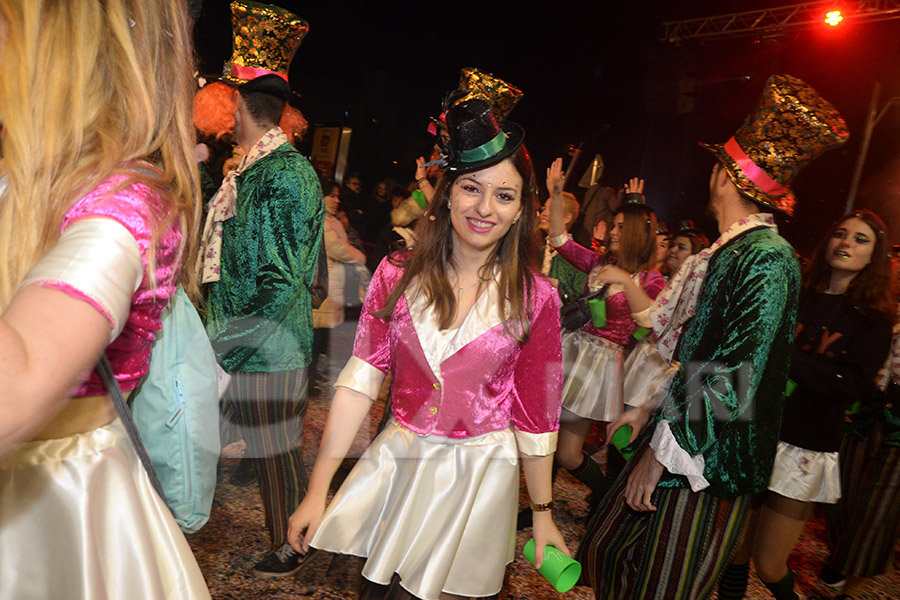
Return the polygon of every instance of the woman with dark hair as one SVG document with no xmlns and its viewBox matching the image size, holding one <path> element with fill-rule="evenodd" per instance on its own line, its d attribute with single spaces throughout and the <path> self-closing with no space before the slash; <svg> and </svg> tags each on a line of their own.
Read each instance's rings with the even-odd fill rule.
<svg viewBox="0 0 900 600">
<path fill-rule="evenodd" d="M 679 229 L 672 235 L 668 251 L 663 265 L 667 274 L 674 274 L 688 257 L 710 246 L 709 240 L 690 220 L 679 222 Z"/>
<path fill-rule="evenodd" d="M 820 580 L 832 587 L 841 588 L 843 600 L 850 600 L 863 594 L 872 578 L 888 571 L 893 563 L 895 541 L 900 533 L 900 331 L 896 324 L 890 354 L 876 381 L 876 388 L 851 415 L 844 428 L 844 436 L 840 451 L 840 463 L 842 496 L 837 504 L 827 506 L 825 512 L 830 554 L 828 561 L 819 575 Z"/>
<path fill-rule="evenodd" d="M 653 211 L 642 203 L 626 203 L 616 211 L 612 228 L 606 238 L 607 255 L 586 249 L 569 238 L 564 228 L 562 198 L 562 159 L 557 159 L 547 171 L 547 187 L 551 194 L 549 240 L 563 258 L 577 268 L 589 274 L 585 292 L 595 290 L 610 282 L 605 301 L 606 323 L 597 327 L 590 319 L 580 330 L 564 332 L 562 340 L 565 376 L 559 445 L 557 452 L 557 462 L 593 491 L 595 501 L 599 501 L 607 486 L 598 464 L 583 451 L 584 442 L 594 421 L 613 422 L 624 410 L 622 379 L 624 347 L 637 327 L 631 316 L 639 308 L 632 302 L 638 298 L 655 298 L 665 285 L 663 277 L 651 267 L 655 256 L 657 223 Z M 616 282 L 597 280 L 598 274 L 613 269 L 621 276 Z"/>
<path fill-rule="evenodd" d="M 793 574 L 786 560 L 817 503 L 835 504 L 842 494 L 838 464 L 845 410 L 868 395 L 873 388 L 875 375 L 888 354 L 896 305 L 885 225 L 875 214 L 860 209 L 834 223 L 818 247 L 805 274 L 800 301 L 780 438 L 767 492 L 758 498 L 748 517 L 744 540 L 723 578 L 729 583 L 720 589 L 720 599 L 744 597 L 736 575 L 740 574 L 746 587 L 747 562 L 752 558 L 758 575 L 777 600 L 791 600 L 799 598 L 793 588 Z"/>
<path fill-rule="evenodd" d="M 518 462 L 521 458 L 533 510 L 537 564 L 541 563 L 546 543 L 569 553 L 551 517 L 551 468 L 557 435 L 562 377 L 558 297 L 552 285 L 534 270 L 536 195 L 530 157 L 521 142 L 525 132 L 513 123 L 496 124 L 487 102 L 475 98 L 452 107 L 446 112 L 450 136 L 447 171 L 438 184 L 428 219 L 423 219 L 416 248 L 382 261 L 371 282 L 360 319 L 353 356 L 340 376 L 306 496 L 291 518 L 289 540 L 300 553 L 314 548 L 366 557 L 362 598 L 444 598 L 492 596 L 500 591 L 506 565 L 513 560 L 518 489 Z M 391 398 L 392 419 L 357 463 L 325 512 L 329 484 L 389 370 L 394 375 Z"/>
</svg>

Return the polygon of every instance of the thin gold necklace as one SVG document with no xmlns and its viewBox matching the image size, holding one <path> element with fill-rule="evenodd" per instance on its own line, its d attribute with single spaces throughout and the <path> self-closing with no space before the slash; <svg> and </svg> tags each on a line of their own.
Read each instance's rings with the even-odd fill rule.
<svg viewBox="0 0 900 600">
<path fill-rule="evenodd" d="M 476 282 L 465 287 L 460 287 L 459 286 L 458 291 L 460 295 L 469 289 L 470 289 L 475 286 L 484 283 L 484 281 L 480 276 Z"/>
</svg>

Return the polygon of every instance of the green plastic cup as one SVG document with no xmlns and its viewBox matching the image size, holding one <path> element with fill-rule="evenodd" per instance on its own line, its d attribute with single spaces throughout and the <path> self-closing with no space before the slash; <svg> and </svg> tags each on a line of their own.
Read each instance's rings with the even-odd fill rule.
<svg viewBox="0 0 900 600">
<path fill-rule="evenodd" d="M 626 452 L 622 450 L 630 445 L 630 438 L 633 430 L 630 425 L 624 425 L 616 430 L 610 441 L 611 445 L 616 448 L 626 461 L 631 459 L 634 453 L 633 451 Z"/>
<path fill-rule="evenodd" d="M 579 580 L 582 568 L 579 562 L 567 556 L 553 546 L 546 545 L 542 567 L 538 570 L 558 592 L 564 593 L 570 590 Z M 523 554 L 530 563 L 534 566 L 535 543 L 533 538 L 524 545 Z"/>
<path fill-rule="evenodd" d="M 649 334 L 651 330 L 649 328 L 638 326 L 635 330 L 632 337 L 637 341 L 640 341 Z"/>
<path fill-rule="evenodd" d="M 605 301 L 602 299 L 593 299 L 588 302 L 593 327 L 600 328 L 605 327 L 606 321 Z"/>
<path fill-rule="evenodd" d="M 790 379 L 787 380 L 785 395 L 787 397 L 791 397 L 797 386 L 796 382 Z"/>
</svg>

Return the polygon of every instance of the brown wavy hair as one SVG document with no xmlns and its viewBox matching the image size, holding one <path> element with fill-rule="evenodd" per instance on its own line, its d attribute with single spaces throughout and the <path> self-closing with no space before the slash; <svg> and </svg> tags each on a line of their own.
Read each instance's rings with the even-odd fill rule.
<svg viewBox="0 0 900 600">
<path fill-rule="evenodd" d="M 636 273 L 645 271 L 651 268 L 655 252 L 656 240 L 657 221 L 654 212 L 649 207 L 643 204 L 625 204 L 616 211 L 616 216 L 620 213 L 624 215 L 623 227 L 619 243 L 619 249 L 616 255 L 616 265 L 631 273 Z M 609 236 L 607 234 L 607 248 Z"/>
<path fill-rule="evenodd" d="M 537 245 L 537 194 L 533 166 L 528 150 L 522 144 L 509 158 L 522 178 L 521 215 L 494 247 L 486 263 L 481 267 L 480 276 L 488 280 L 499 267 L 498 285 L 501 299 L 500 313 L 509 316 L 504 325 L 505 331 L 522 343 L 529 337 L 531 316 L 527 309 L 527 299 L 530 295 Z M 376 317 L 389 318 L 400 297 L 415 279 L 424 292 L 428 306 L 432 306 L 437 311 L 439 327 L 444 330 L 451 325 L 457 309 L 456 293 L 449 280 L 448 273 L 453 264 L 453 228 L 448 203 L 452 187 L 459 175 L 445 173 L 438 182 L 427 218 L 419 219 L 417 230 L 418 244 L 411 252 L 403 256 L 394 256 L 390 259 L 404 265 L 404 273 L 381 309 L 373 312 Z"/>
<path fill-rule="evenodd" d="M 830 284 L 831 268 L 827 262 L 826 251 L 828 243 L 838 228 L 849 219 L 858 218 L 872 229 L 875 234 L 875 243 L 870 263 L 852 279 L 846 293 L 853 306 L 868 318 L 890 322 L 894 322 L 897 306 L 897 292 L 891 267 L 890 254 L 891 248 L 887 238 L 886 227 L 881 219 L 873 212 L 866 210 L 857 210 L 842 217 L 831 225 L 817 247 L 813 256 L 804 273 L 804 292 L 825 292 Z"/>
<path fill-rule="evenodd" d="M 682 237 L 689 240 L 691 248 L 691 255 L 696 254 L 702 250 L 708 248 L 710 245 L 709 239 L 703 233 L 695 231 L 686 231 L 682 230 L 671 236 L 671 241 L 674 242 L 677 238 Z"/>
</svg>

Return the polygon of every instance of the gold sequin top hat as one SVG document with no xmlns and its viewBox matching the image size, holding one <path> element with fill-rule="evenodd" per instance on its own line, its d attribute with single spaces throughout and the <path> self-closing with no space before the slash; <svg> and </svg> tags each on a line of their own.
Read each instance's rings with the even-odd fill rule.
<svg viewBox="0 0 900 600">
<path fill-rule="evenodd" d="M 224 64 L 223 80 L 235 84 L 241 84 L 264 75 L 275 74 L 287 81 L 289 65 L 300 44 L 309 31 L 309 25 L 305 20 L 281 7 L 244 0 L 231 1 L 232 20 L 233 52 L 231 59 Z"/>
<path fill-rule="evenodd" d="M 769 78 L 753 109 L 733 137 L 723 144 L 700 144 L 715 154 L 734 184 L 758 203 L 792 216 L 796 200 L 790 185 L 801 169 L 823 153 L 846 142 L 849 136 L 847 125 L 836 109 L 807 84 L 801 80 L 785 74 L 776 74 Z"/>
<path fill-rule="evenodd" d="M 491 105 L 495 118 L 499 121 L 506 120 L 517 103 L 525 95 L 522 91 L 514 86 L 491 74 L 483 72 L 475 68 L 468 67 L 461 69 L 459 86 L 459 90 L 468 90 L 467 94 L 458 100 L 459 103 L 476 98 L 487 100 Z"/>
</svg>

